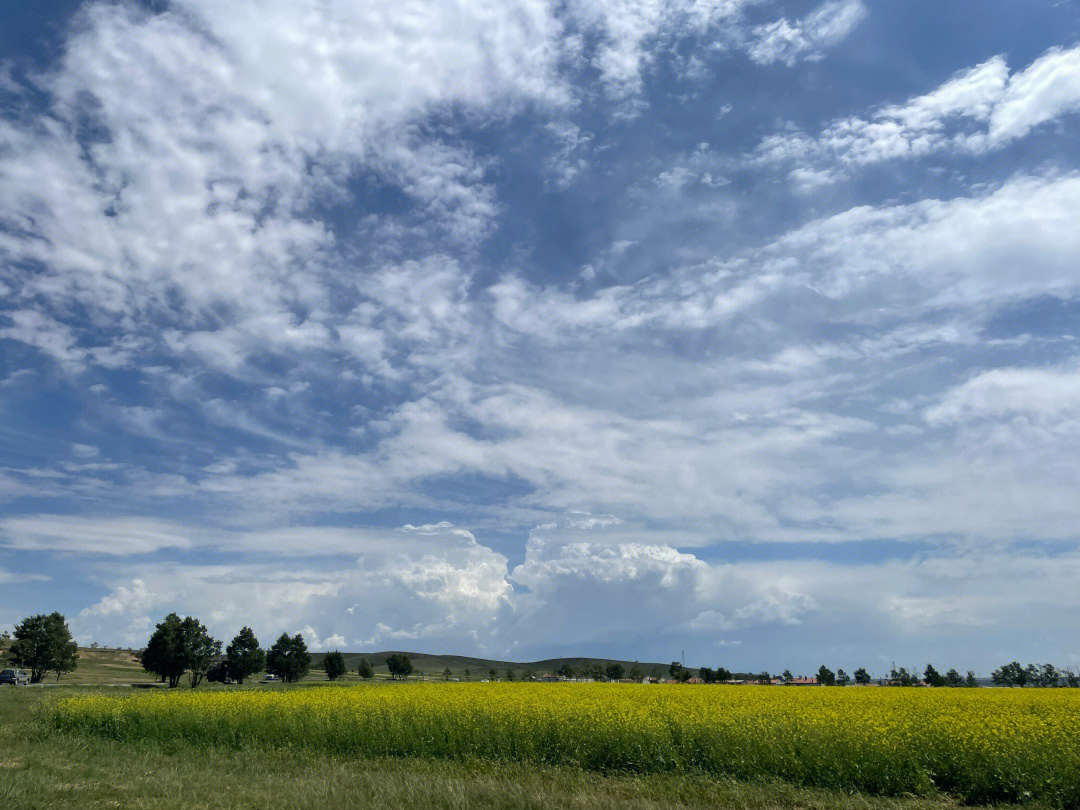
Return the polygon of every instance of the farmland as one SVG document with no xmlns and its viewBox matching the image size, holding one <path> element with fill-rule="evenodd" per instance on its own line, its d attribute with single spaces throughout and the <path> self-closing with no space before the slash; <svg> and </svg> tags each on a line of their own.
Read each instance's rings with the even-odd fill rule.
<svg viewBox="0 0 1080 810">
<path fill-rule="evenodd" d="M 408 757 L 410 761 L 564 768 L 604 774 L 690 774 L 708 778 L 779 779 L 791 784 L 880 795 L 935 795 L 942 790 L 970 802 L 1035 800 L 1056 807 L 1080 807 L 1080 700 L 1073 690 L 996 690 L 810 689 L 617 685 L 461 684 L 384 684 L 379 686 L 72 696 L 59 699 L 41 715 L 52 731 L 125 745 L 159 744 L 170 749 L 281 751 L 369 761 Z"/>
</svg>

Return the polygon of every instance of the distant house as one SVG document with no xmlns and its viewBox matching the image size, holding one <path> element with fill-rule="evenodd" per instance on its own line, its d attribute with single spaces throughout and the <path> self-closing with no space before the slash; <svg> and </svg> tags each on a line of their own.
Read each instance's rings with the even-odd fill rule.
<svg viewBox="0 0 1080 810">
<path fill-rule="evenodd" d="M 797 677 L 789 680 L 785 681 L 785 685 L 804 686 L 819 686 L 817 677 Z"/>
<path fill-rule="evenodd" d="M 540 682 L 554 682 L 558 681 L 558 677 L 553 673 L 549 672 L 545 672 L 536 677 L 536 680 Z"/>
<path fill-rule="evenodd" d="M 706 682 L 702 678 L 698 677 L 692 677 L 685 681 L 689 684 L 703 684 Z"/>
</svg>

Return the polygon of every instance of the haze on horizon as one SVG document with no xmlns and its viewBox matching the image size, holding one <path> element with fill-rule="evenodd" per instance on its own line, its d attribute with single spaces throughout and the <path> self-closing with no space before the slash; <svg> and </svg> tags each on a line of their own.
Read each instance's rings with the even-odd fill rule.
<svg viewBox="0 0 1080 810">
<path fill-rule="evenodd" d="M 166 612 L 194 613 L 221 639 L 249 623 L 262 639 L 301 631 L 312 649 L 403 649 L 519 660 L 578 655 L 709 665 L 744 671 L 935 664 L 983 673 L 1009 659 L 1080 666 L 1080 9 L 1075 0 L 1016 3 L 841 0 L 417 0 L 395 3 L 332 0 L 51 0 L 9 8 L 0 32 L 0 630 L 33 612 L 64 611 L 79 641 L 138 647 Z"/>
</svg>

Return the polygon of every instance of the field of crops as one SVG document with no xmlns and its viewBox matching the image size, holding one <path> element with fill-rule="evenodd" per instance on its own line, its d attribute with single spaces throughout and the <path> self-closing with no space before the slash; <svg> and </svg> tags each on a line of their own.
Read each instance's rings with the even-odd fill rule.
<svg viewBox="0 0 1080 810">
<path fill-rule="evenodd" d="M 694 770 L 743 778 L 776 777 L 796 783 L 895 795 L 948 790 L 969 801 L 1041 801 L 1056 807 L 1080 808 L 1080 690 L 976 690 L 865 688 L 706 687 L 597 684 L 402 684 L 398 685 L 266 691 L 172 692 L 126 696 L 90 695 L 60 699 L 47 710 L 46 719 L 58 730 L 101 735 L 118 740 L 156 740 L 205 746 L 294 748 L 366 757 L 399 756 L 502 760 L 571 765 L 602 771 L 644 772 Z"/>
</svg>

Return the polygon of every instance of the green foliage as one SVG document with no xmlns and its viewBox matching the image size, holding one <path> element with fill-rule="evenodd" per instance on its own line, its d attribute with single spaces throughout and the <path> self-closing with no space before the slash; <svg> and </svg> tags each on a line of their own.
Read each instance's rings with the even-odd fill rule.
<svg viewBox="0 0 1080 810">
<path fill-rule="evenodd" d="M 258 640 L 250 627 L 244 626 L 226 648 L 226 662 L 229 676 L 238 683 L 242 684 L 245 678 L 262 671 L 265 667 L 266 655 L 260 646 Z"/>
<path fill-rule="evenodd" d="M 966 675 L 965 680 L 965 686 L 969 688 L 976 688 L 978 684 L 974 671 L 969 670 Z"/>
<path fill-rule="evenodd" d="M 26 617 L 14 630 L 14 640 L 8 653 L 15 665 L 31 670 L 31 683 L 40 683 L 49 672 L 55 672 L 58 681 L 63 673 L 72 671 L 77 667 L 78 647 L 72 638 L 64 616 L 57 612 Z"/>
<path fill-rule="evenodd" d="M 489 669 L 489 678 L 492 680 L 497 680 L 497 670 L 493 667 Z"/>
<path fill-rule="evenodd" d="M 854 677 L 855 682 L 860 685 L 868 685 L 871 681 L 871 677 L 868 671 L 864 667 L 860 667 L 855 670 Z"/>
<path fill-rule="evenodd" d="M 402 653 L 394 653 L 387 658 L 386 663 L 392 679 L 399 680 L 407 680 L 408 676 L 413 672 L 413 665 L 408 656 Z"/>
<path fill-rule="evenodd" d="M 847 686 L 850 681 L 850 677 L 842 668 L 838 668 L 836 675 L 836 685 L 841 686 Z"/>
<path fill-rule="evenodd" d="M 938 796 L 922 810 L 944 809 L 984 802 L 1022 801 L 1038 808 L 1069 810 L 1080 807 L 1080 753 L 1075 744 L 1080 696 L 1070 690 L 999 690 L 666 688 L 626 685 L 581 685 L 553 690 L 541 685 L 494 684 L 465 686 L 433 683 L 410 688 L 290 689 L 171 694 L 160 691 L 121 697 L 100 693 L 58 700 L 45 718 L 56 730 L 96 734 L 121 742 L 157 741 L 184 748 L 198 745 L 212 751 L 233 746 L 293 749 L 313 763 L 323 754 L 341 758 L 343 769 L 369 758 L 400 757 L 462 759 L 488 764 L 498 760 L 618 772 L 693 771 L 743 779 L 768 779 L 892 795 L 911 793 Z M 803 806 L 833 807 L 822 798 Z M 862 796 L 860 807 L 873 806 Z"/>
<path fill-rule="evenodd" d="M 335 650 L 326 654 L 322 662 L 323 668 L 329 680 L 333 681 L 342 676 L 346 673 L 347 667 L 344 655 L 339 651 Z"/>
<path fill-rule="evenodd" d="M 668 668 L 669 674 L 673 679 L 679 679 L 684 668 L 681 662 L 677 661 L 672 661 Z"/>
<path fill-rule="evenodd" d="M 516 677 L 513 669 L 508 668 L 506 671 L 505 680 L 510 682 L 514 681 Z"/>
<path fill-rule="evenodd" d="M 210 636 L 206 628 L 200 621 L 193 617 L 186 617 L 181 624 L 181 636 L 182 659 L 184 667 L 188 674 L 189 683 L 192 688 L 196 687 L 205 676 L 215 657 L 221 654 L 221 642 Z"/>
<path fill-rule="evenodd" d="M 203 624 L 194 617 L 181 618 L 175 613 L 170 613 L 156 628 L 140 657 L 144 669 L 160 676 L 163 681 L 167 680 L 170 688 L 175 688 L 186 671 L 189 676 L 189 683 L 192 688 L 198 685 L 205 676 L 215 657 L 221 653 L 221 642 L 212 638 Z"/>
<path fill-rule="evenodd" d="M 283 633 L 269 650 L 266 659 L 267 672 L 276 675 L 288 683 L 295 682 L 308 673 L 310 666 L 310 656 L 302 636 L 298 633 L 290 638 L 287 633 Z"/>
<path fill-rule="evenodd" d="M 374 670 L 372 665 L 367 658 L 363 657 L 359 660 L 358 670 L 358 674 L 361 679 L 370 680 L 374 675 Z"/>
<path fill-rule="evenodd" d="M 927 664 L 924 673 L 924 680 L 929 686 L 936 687 L 943 687 L 947 685 L 947 678 L 939 673 L 931 664 Z"/>
<path fill-rule="evenodd" d="M 835 673 L 824 665 L 820 665 L 817 675 L 818 682 L 822 685 L 827 686 L 834 686 L 836 683 L 836 677 Z"/>
<path fill-rule="evenodd" d="M 900 667 L 899 669 L 893 668 L 890 673 L 890 680 L 897 685 L 907 687 L 916 686 L 918 683 L 918 678 L 916 674 L 910 672 L 904 667 Z"/>
<path fill-rule="evenodd" d="M 140 657 L 141 662 L 144 669 L 157 675 L 172 688 L 176 687 L 186 668 L 182 649 L 182 621 L 176 612 L 168 614 L 156 627 Z"/>
</svg>

